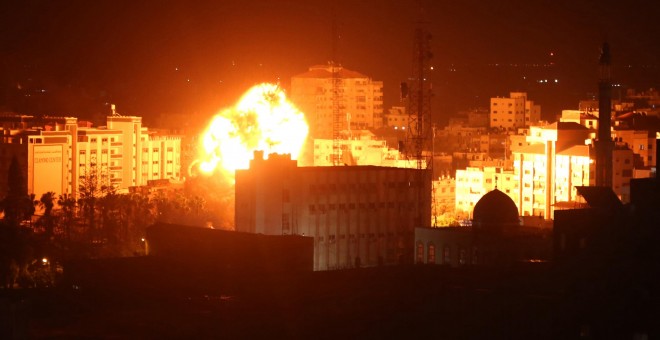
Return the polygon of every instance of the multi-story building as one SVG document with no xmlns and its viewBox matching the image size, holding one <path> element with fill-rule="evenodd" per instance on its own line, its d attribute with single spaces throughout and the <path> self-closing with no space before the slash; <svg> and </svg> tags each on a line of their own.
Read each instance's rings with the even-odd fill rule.
<svg viewBox="0 0 660 340">
<path fill-rule="evenodd" d="M 497 188 L 513 199 L 514 199 L 517 188 L 517 181 L 512 171 L 505 170 L 501 167 L 467 167 L 465 170 L 456 170 L 455 208 L 457 215 L 470 219 L 475 205 L 483 195 Z"/>
<path fill-rule="evenodd" d="M 379 128 L 383 126 L 383 81 L 375 81 L 367 76 L 335 64 L 311 66 L 307 72 L 292 77 L 291 84 L 291 99 L 304 114 L 310 127 L 310 138 L 333 139 L 334 99 L 339 99 L 339 113 L 346 118 L 341 120 L 346 123 L 341 130 L 358 130 L 370 128 Z M 338 93 L 335 97 L 333 86 L 338 84 Z"/>
<path fill-rule="evenodd" d="M 116 189 L 122 191 L 134 186 L 146 185 L 148 180 L 163 179 L 180 179 L 181 137 L 157 134 L 141 125 L 141 117 L 112 115 L 107 118 L 107 127 L 94 128 L 71 117 L 55 118 L 46 118 L 51 123 L 44 126 L 34 126 L 17 129 L 3 129 L 3 137 L 0 143 L 0 158 L 3 164 L 0 176 L 0 187 L 6 188 L 6 167 L 14 156 L 26 175 L 28 192 L 38 197 L 43 193 L 51 191 L 57 194 L 70 194 L 76 196 L 82 179 L 90 175 L 90 171 L 97 171 L 104 185 L 111 185 Z"/>
<path fill-rule="evenodd" d="M 395 106 L 389 109 L 388 113 L 385 114 L 385 122 L 386 126 L 396 130 L 403 130 L 407 129 L 409 125 L 408 120 L 409 122 L 409 117 L 406 111 L 405 106 Z"/>
<path fill-rule="evenodd" d="M 627 144 L 636 156 L 635 168 L 640 168 L 645 167 L 647 168 L 656 166 L 657 162 L 655 158 L 656 151 L 654 149 L 656 141 L 656 133 L 651 131 L 639 130 L 615 130 L 613 133 L 617 141 Z"/>
<path fill-rule="evenodd" d="M 413 262 L 412 250 L 415 226 L 430 226 L 431 216 L 431 180 L 428 172 L 424 170 L 368 166 L 298 167 L 289 155 L 272 154 L 264 161 L 262 152 L 256 152 L 249 169 L 236 171 L 235 225 L 237 231 L 274 235 L 290 234 L 314 237 L 314 270 L 323 270 Z"/>
<path fill-rule="evenodd" d="M 522 216 L 541 216 L 545 219 L 553 219 L 555 209 L 564 205 L 571 206 L 576 200 L 578 186 L 588 186 L 595 185 L 593 160 L 595 151 L 590 145 L 580 144 L 567 145 L 554 140 L 550 139 L 543 143 L 535 143 L 514 152 L 514 172 L 519 185 L 518 196 L 514 199 Z M 613 177 L 612 188 L 625 203 L 629 201 L 629 184 L 632 177 L 632 151 L 624 145 L 618 143 L 613 152 Z"/>
<path fill-rule="evenodd" d="M 500 128 L 509 130 L 531 125 L 539 121 L 541 117 L 541 110 L 539 105 L 535 105 L 533 101 L 527 99 L 527 93 L 521 92 L 511 92 L 509 98 L 491 98 L 490 103 L 490 128 Z"/>
<path fill-rule="evenodd" d="M 577 123 L 586 127 L 590 129 L 597 130 L 598 128 L 598 111 L 591 111 L 589 112 L 577 110 L 562 110 L 562 114 L 560 118 L 560 122 L 572 122 Z"/>
<path fill-rule="evenodd" d="M 347 165 L 366 165 L 411 168 L 418 166 L 415 160 L 408 159 L 396 149 L 390 148 L 384 140 L 375 139 L 373 134 L 368 131 L 361 131 L 350 138 L 342 139 L 338 142 L 341 149 L 342 164 Z M 314 139 L 313 143 L 314 147 L 313 152 L 313 166 L 333 166 L 332 155 L 334 143 L 332 139 Z"/>
<path fill-rule="evenodd" d="M 439 226 L 445 226 L 449 224 L 450 220 L 454 218 L 455 214 L 455 204 L 456 196 L 455 192 L 456 184 L 455 178 L 448 176 L 441 176 L 432 182 L 432 188 L 433 191 L 432 196 L 432 225 L 436 227 Z"/>
</svg>

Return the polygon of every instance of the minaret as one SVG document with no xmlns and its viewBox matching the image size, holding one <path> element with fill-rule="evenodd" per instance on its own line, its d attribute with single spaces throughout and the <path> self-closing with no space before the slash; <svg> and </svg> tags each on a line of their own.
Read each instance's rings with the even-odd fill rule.
<svg viewBox="0 0 660 340">
<path fill-rule="evenodd" d="M 611 136 L 611 77 L 610 73 L 611 57 L 608 43 L 604 43 L 602 49 L 599 62 L 599 109 L 598 132 L 597 139 L 595 143 L 596 153 L 596 186 L 603 186 L 612 187 L 612 162 L 613 142 Z"/>
</svg>

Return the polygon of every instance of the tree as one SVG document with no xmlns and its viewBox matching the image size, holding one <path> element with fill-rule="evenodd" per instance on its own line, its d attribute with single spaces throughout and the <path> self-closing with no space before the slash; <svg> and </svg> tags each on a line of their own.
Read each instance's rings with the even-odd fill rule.
<svg viewBox="0 0 660 340">
<path fill-rule="evenodd" d="M 54 232 L 54 218 L 52 214 L 52 211 L 55 204 L 55 200 L 56 194 L 53 192 L 46 192 L 39 198 L 38 204 L 44 209 L 44 213 L 39 221 L 44 227 L 47 238 L 52 237 Z"/>
<path fill-rule="evenodd" d="M 67 242 L 71 242 L 71 230 L 73 225 L 75 221 L 75 215 L 77 206 L 77 202 L 72 195 L 67 194 L 59 195 L 57 203 L 61 207 L 62 213 L 61 226 Z"/>
<path fill-rule="evenodd" d="M 107 182 L 107 171 L 105 171 L 99 167 L 94 159 L 92 159 L 89 167 L 87 167 L 83 176 L 80 180 L 78 191 L 79 195 L 78 204 L 81 210 L 86 223 L 88 234 L 90 241 L 94 242 L 98 237 L 96 210 L 98 198 L 108 191 L 111 187 Z"/>
<path fill-rule="evenodd" d="M 3 200 L 1 205 L 5 215 L 4 218 L 7 224 L 11 226 L 18 226 L 23 221 L 31 217 L 34 212 L 34 208 L 31 197 L 27 194 L 27 183 L 23 175 L 23 172 L 18 162 L 18 160 L 15 155 L 11 161 L 8 173 L 8 180 L 9 186 L 7 195 Z"/>
</svg>

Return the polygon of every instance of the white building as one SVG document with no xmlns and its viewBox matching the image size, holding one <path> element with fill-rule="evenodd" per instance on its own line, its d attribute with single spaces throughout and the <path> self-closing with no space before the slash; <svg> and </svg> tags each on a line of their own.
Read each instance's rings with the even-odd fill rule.
<svg viewBox="0 0 660 340">
<path fill-rule="evenodd" d="M 70 194 L 76 196 L 80 182 L 95 166 L 105 185 L 111 185 L 119 191 L 129 190 L 128 187 L 146 185 L 148 180 L 163 179 L 180 179 L 181 137 L 175 136 L 159 135 L 141 125 L 141 117 L 115 115 L 107 117 L 107 127 L 91 128 L 86 124 L 78 123 L 77 118 L 70 117 L 56 118 L 45 118 L 49 122 L 44 126 L 36 126 L 19 129 L 3 129 L 3 136 L 0 145 L 0 158 L 3 164 L 0 176 L 1 187 L 6 188 L 7 172 L 8 165 L 14 156 L 25 171 L 28 193 L 33 194 L 38 198 L 41 194 L 51 191 L 57 194 Z"/>
<path fill-rule="evenodd" d="M 428 172 L 422 170 L 367 166 L 299 167 L 286 155 L 271 154 L 265 161 L 262 153 L 257 152 L 248 169 L 236 171 L 236 204 L 235 221 L 237 231 L 274 235 L 290 234 L 314 237 L 314 270 L 321 270 L 412 263 L 413 230 L 417 226 L 429 226 L 431 219 L 431 181 Z M 422 178 L 423 186 L 416 185 Z"/>
</svg>

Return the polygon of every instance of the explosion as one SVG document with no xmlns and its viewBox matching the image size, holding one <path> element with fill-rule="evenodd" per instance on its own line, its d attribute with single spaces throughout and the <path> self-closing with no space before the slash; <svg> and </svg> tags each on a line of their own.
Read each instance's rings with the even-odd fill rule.
<svg viewBox="0 0 660 340">
<path fill-rule="evenodd" d="M 292 159 L 297 159 L 308 133 L 308 127 L 303 114 L 292 103 L 287 100 L 284 91 L 277 85 L 264 83 L 253 87 L 247 91 L 234 107 L 223 110 L 214 116 L 202 139 L 202 146 L 198 160 L 199 168 L 203 173 L 210 174 L 217 169 L 232 177 L 236 169 L 247 169 L 252 158 L 254 150 L 263 150 L 265 156 L 272 153 L 285 154 L 291 154 Z"/>
</svg>

